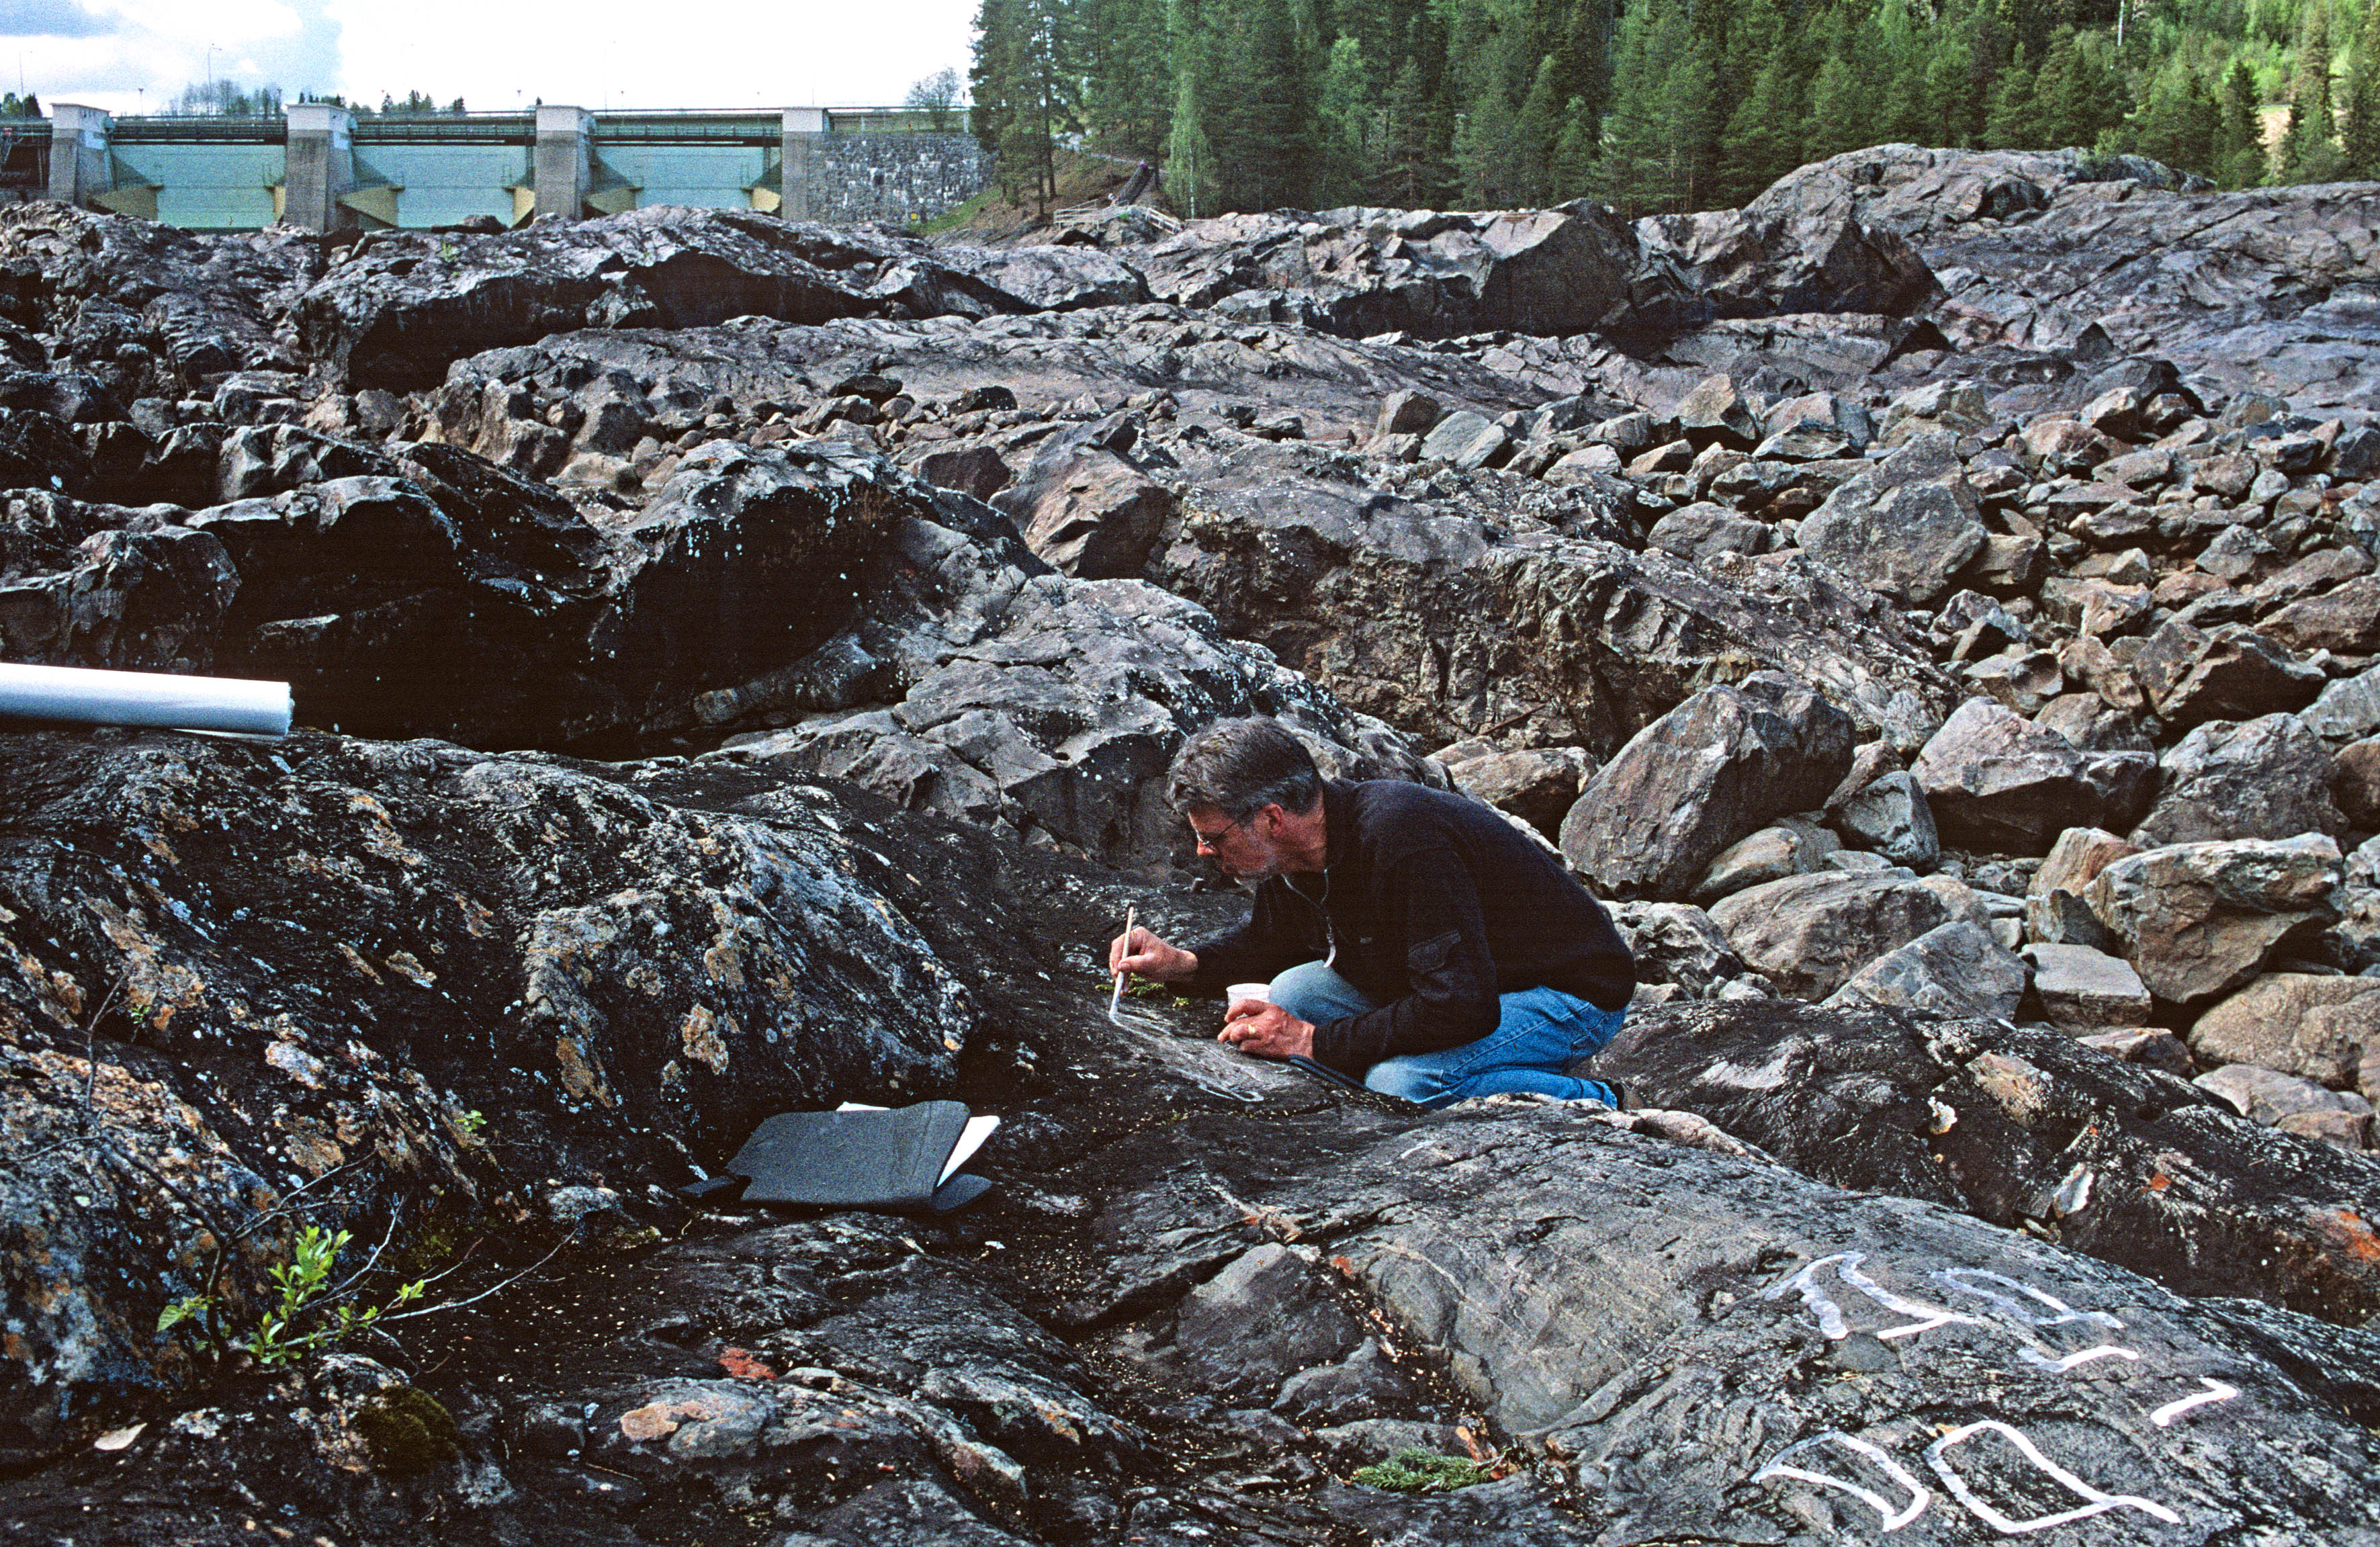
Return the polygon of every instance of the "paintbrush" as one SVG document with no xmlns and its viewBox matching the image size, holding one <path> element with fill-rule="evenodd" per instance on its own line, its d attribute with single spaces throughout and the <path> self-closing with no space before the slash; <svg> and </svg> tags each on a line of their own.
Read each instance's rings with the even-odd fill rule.
<svg viewBox="0 0 2380 1547">
<path fill-rule="evenodd" d="M 1115 971 L 1109 1015 L 1111 1021 L 1120 1021 L 1121 998 L 1124 986 L 1125 971 L 1120 967 Z M 1131 936 L 1136 921 L 1136 905 L 1128 905 L 1127 915 L 1123 936 L 1125 953 L 1129 954 L 1131 947 Z"/>
</svg>

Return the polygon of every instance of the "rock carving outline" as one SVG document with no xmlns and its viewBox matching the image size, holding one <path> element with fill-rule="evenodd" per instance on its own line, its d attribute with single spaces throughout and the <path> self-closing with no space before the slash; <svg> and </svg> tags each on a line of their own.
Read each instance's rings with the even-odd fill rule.
<svg viewBox="0 0 2380 1547">
<path fill-rule="evenodd" d="M 1894 1531 L 1917 1519 L 1931 1500 L 1931 1493 L 1916 1478 L 1872 1443 L 1838 1430 L 1829 1430 L 1785 1447 L 1751 1479 L 1755 1484 L 1774 1477 L 1790 1478 L 1849 1492 L 1878 1510 L 1883 1532 Z M 1866 1457 L 1911 1493 L 1912 1501 L 1898 1513 L 1886 1498 L 1868 1488 L 1831 1475 L 1786 1465 L 1787 1458 L 1831 1440 Z"/>
<path fill-rule="evenodd" d="M 2169 1426 L 2176 1418 L 2195 1407 L 2232 1400 L 2240 1395 L 2238 1389 L 2222 1382 L 2201 1376 L 2204 1391 L 2169 1402 L 2155 1409 L 2150 1415 L 2152 1423 L 2161 1428 Z"/>
<path fill-rule="evenodd" d="M 1920 1318 L 1904 1325 L 1879 1330 L 1874 1334 L 1882 1340 L 1908 1336 L 1948 1324 L 1989 1325 L 1982 1319 L 1901 1297 L 1858 1270 L 1867 1253 L 1853 1250 L 1830 1254 L 1809 1262 L 1790 1278 L 1760 1292 L 1761 1299 L 1775 1299 L 1790 1289 L 1799 1291 L 1806 1307 L 1817 1319 L 1822 1334 L 1831 1341 L 1848 1336 L 1851 1330 L 1840 1305 L 1817 1286 L 1817 1271 L 1835 1263 L 1838 1277 L 1879 1305 L 1899 1314 Z"/>
<path fill-rule="evenodd" d="M 2026 1534 L 2096 1516 L 2119 1507 L 2136 1508 L 2168 1524 L 2181 1524 L 2180 1515 L 2163 1504 L 2133 1495 L 2106 1493 L 2049 1460 L 2022 1432 L 1999 1420 L 1983 1419 L 1960 1427 L 1932 1443 L 1925 1453 L 1925 1460 L 1953 1497 L 1981 1520 L 2003 1535 Z M 2044 1474 L 2088 1502 L 2080 1507 L 2019 1521 L 2006 1517 L 1974 1493 L 1949 1463 L 1946 1451 L 1974 1434 L 1988 1431 L 2003 1436 Z"/>
</svg>

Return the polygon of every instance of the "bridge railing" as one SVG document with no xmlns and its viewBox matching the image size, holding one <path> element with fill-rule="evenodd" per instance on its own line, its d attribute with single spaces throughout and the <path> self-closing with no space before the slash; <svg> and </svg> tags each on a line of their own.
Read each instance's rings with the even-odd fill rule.
<svg viewBox="0 0 2380 1547">
<path fill-rule="evenodd" d="M 594 110 L 596 139 L 610 142 L 776 144 L 783 129 L 779 110 Z M 355 134 L 358 143 L 531 143 L 535 137 L 535 112 L 506 110 L 462 113 L 357 113 Z M 287 137 L 283 115 L 157 115 L 125 116 L 114 118 L 110 138 L 122 143 L 282 143 Z M 827 108 L 831 133 L 936 133 L 935 114 L 908 106 L 859 105 Z M 966 133 L 968 109 L 956 105 L 941 114 L 941 132 Z M 30 119 L 26 132 L 48 135 L 46 121 Z"/>
</svg>

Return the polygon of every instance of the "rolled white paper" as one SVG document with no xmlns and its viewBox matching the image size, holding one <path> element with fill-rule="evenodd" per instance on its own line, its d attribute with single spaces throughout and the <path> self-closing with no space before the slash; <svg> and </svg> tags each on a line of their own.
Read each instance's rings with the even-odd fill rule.
<svg viewBox="0 0 2380 1547">
<path fill-rule="evenodd" d="M 288 734 L 294 708 L 289 684 L 284 682 L 0 663 L 0 714 L 97 725 L 135 725 L 228 732 L 279 737 Z"/>
</svg>

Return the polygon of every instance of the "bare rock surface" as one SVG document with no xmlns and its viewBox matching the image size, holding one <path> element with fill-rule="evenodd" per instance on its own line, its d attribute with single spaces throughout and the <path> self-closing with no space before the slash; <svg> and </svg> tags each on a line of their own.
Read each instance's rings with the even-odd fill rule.
<svg viewBox="0 0 2380 1547">
<path fill-rule="evenodd" d="M 2318 406 L 2352 403 L 2371 390 L 2374 341 L 2357 297 L 2375 279 L 2373 256 L 2358 238 L 2372 224 L 2372 190 L 2362 184 L 2221 192 L 2183 190 L 2175 173 L 2136 158 L 2095 170 L 2084 152 L 1975 152 L 1893 145 L 1846 153 L 1790 175 L 1755 201 L 1754 211 L 1841 213 L 1910 238 L 1936 272 L 1956 274 L 1938 313 L 1947 333 L 1970 344 L 2069 348 L 2095 331 L 2121 354 L 2163 354 L 2234 391 L 2257 390 Z"/>
<path fill-rule="evenodd" d="M 1839 1185 L 1947 1203 L 2146 1274 L 2185 1294 L 2258 1297 L 2352 1324 L 2380 1291 L 2364 1229 L 2380 1165 L 2316 1141 L 2264 1129 L 2187 1081 L 2140 1064 L 2117 1061 L 2055 1030 L 1784 1003 L 1681 1005 L 1639 1013 L 1594 1061 L 1596 1070 L 1622 1078 L 1644 1104 L 1690 1110 L 1799 1169 Z"/>
<path fill-rule="evenodd" d="M 2367 1100 L 2380 1089 L 2371 1077 L 2380 1073 L 2380 983 L 2370 979 L 2275 972 L 2265 974 L 2199 1017 L 2188 1034 L 2193 1053 L 2209 1065 L 2250 1064 L 2338 1089 L 2356 1089 L 2361 1081 Z"/>
<path fill-rule="evenodd" d="M 768 824 L 659 806 L 625 781 L 557 761 L 498 759 L 444 743 L 305 737 L 278 751 L 186 736 L 8 736 L 12 842 L 0 859 L 17 975 L 10 993 L 6 1277 L 16 1330 L 4 1420 L 12 1449 L 34 1443 L 58 1421 L 56 1390 L 186 1376 L 188 1354 L 154 1329 L 165 1303 L 205 1287 L 215 1242 L 304 1188 L 338 1213 L 395 1225 L 448 1205 L 492 1218 L 525 1217 L 549 1175 L 682 1168 L 696 1151 L 720 1155 L 773 1111 L 948 1083 L 977 1019 L 965 989 L 844 848 L 831 801 L 791 798 Z M 258 1314 L 261 1268 L 237 1262 L 228 1314 Z M 501 1114 L 501 1147 L 477 1135 L 472 1113 Z M 290 1227 L 243 1237 L 267 1261 Z"/>
<path fill-rule="evenodd" d="M 1831 871 L 1779 879 L 1732 894 L 1712 905 L 1711 917 L 1742 958 L 1791 998 L 1827 999 L 1870 963 L 1965 915 L 1970 922 L 1981 923 L 1983 910 L 1962 885 L 1932 885 L 1902 870 L 1870 872 Z"/>
</svg>

